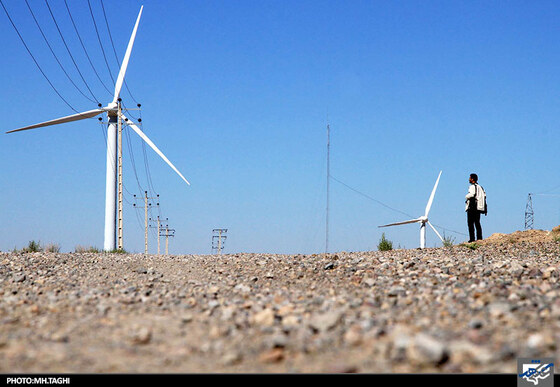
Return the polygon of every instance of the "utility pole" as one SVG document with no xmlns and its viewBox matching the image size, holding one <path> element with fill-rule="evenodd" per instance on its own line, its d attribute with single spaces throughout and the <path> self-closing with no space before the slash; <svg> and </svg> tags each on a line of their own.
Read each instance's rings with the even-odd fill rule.
<svg viewBox="0 0 560 387">
<path fill-rule="evenodd" d="M 159 193 L 156 198 L 152 197 L 148 197 L 147 191 L 145 191 L 144 200 L 144 206 L 142 207 L 137 207 L 135 202 L 133 205 L 136 208 L 142 208 L 144 209 L 145 219 L 145 254 L 148 254 L 148 210 L 151 206 L 152 204 L 147 202 L 150 199 L 158 199 L 157 206 L 159 206 Z M 134 195 L 135 200 L 136 199 L 136 195 Z"/>
<path fill-rule="evenodd" d="M 160 255 L 160 243 L 161 225 L 161 220 L 159 216 L 157 216 L 157 218 L 155 220 L 150 218 L 150 221 L 155 221 L 157 225 L 157 254 Z M 167 222 L 167 217 L 166 220 Z M 154 226 L 149 226 L 152 227 Z"/>
<path fill-rule="evenodd" d="M 532 204 L 532 193 L 529 193 L 528 196 L 525 213 L 525 230 L 529 229 L 533 229 L 534 215 Z"/>
<path fill-rule="evenodd" d="M 123 180 L 122 145 L 122 119 L 121 100 L 119 97 L 118 102 L 118 129 L 117 133 L 118 151 L 118 209 L 117 246 L 119 250 L 124 250 L 123 243 Z"/>
<path fill-rule="evenodd" d="M 225 229 L 213 229 L 214 234 L 212 238 L 212 248 L 213 252 L 215 252 L 219 255 L 221 255 L 222 250 L 223 250 L 225 241 L 228 237 L 224 234 L 229 230 Z M 224 242 L 222 242 L 222 238 L 223 240 Z"/>
<path fill-rule="evenodd" d="M 165 233 L 162 235 L 160 236 L 165 236 L 166 240 L 165 254 L 168 255 L 169 255 L 169 237 L 174 237 L 175 230 L 173 229 L 169 229 L 169 227 L 167 224 L 165 227 Z"/>
</svg>

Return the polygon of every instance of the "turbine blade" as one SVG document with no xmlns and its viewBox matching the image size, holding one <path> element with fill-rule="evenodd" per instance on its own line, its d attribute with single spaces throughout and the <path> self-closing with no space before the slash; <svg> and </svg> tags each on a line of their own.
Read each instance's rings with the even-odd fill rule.
<svg viewBox="0 0 560 387">
<path fill-rule="evenodd" d="M 128 64 L 130 57 L 135 38 L 143 8 L 143 6 L 141 6 L 131 37 L 126 51 L 124 59 L 121 66 L 115 86 L 115 91 L 114 96 L 113 103 L 116 103 L 119 97 Z"/>
<path fill-rule="evenodd" d="M 442 173 L 442 171 L 440 171 L 440 172 L 437 179 L 432 191 L 428 202 L 425 211 L 425 217 L 428 217 L 428 214 L 432 205 L 436 190 Z"/>
<path fill-rule="evenodd" d="M 167 158 L 156 146 L 139 128 L 139 127 L 134 124 L 128 121 L 128 125 L 147 143 L 165 162 L 184 180 L 189 186 L 190 184 L 187 180 L 178 170 Z M 123 120 L 127 118 L 123 115 L 122 114 Z"/>
<path fill-rule="evenodd" d="M 442 237 L 434 227 L 428 220 L 427 222 L 429 225 L 437 235 L 440 239 L 443 243 L 444 241 L 444 239 Z"/>
<path fill-rule="evenodd" d="M 421 222 L 421 219 L 419 218 L 415 219 L 414 219 L 406 221 L 399 222 L 383 225 L 377 227 L 385 227 L 399 225 L 414 223 Z"/>
<path fill-rule="evenodd" d="M 85 119 L 93 117 L 107 111 L 107 109 L 103 108 L 92 110 L 63 117 L 40 123 L 24 127 L 6 132 L 6 133 L 10 133 L 32 129 L 48 126 L 64 123 Z"/>
</svg>

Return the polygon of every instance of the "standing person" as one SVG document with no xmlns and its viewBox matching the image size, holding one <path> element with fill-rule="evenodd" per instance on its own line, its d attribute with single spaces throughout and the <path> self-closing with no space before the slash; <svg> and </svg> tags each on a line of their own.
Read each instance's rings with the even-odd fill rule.
<svg viewBox="0 0 560 387">
<path fill-rule="evenodd" d="M 481 213 L 485 213 L 485 193 L 482 187 L 478 183 L 478 178 L 477 174 L 471 173 L 469 179 L 470 186 L 466 198 L 466 205 L 467 219 L 469 234 L 469 242 L 475 242 L 475 228 L 476 230 L 476 240 L 482 240 L 482 228 L 480 222 L 480 217 Z"/>
</svg>

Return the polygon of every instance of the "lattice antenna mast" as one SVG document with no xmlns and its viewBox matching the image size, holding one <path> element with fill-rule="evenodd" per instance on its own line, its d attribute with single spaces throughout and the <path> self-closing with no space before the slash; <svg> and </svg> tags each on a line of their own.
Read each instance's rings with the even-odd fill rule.
<svg viewBox="0 0 560 387">
<path fill-rule="evenodd" d="M 329 238 L 329 212 L 330 196 L 329 198 L 330 192 L 330 126 L 331 125 L 327 124 L 327 171 L 326 178 L 327 182 L 326 199 L 326 214 L 325 247 L 325 254 L 328 254 Z"/>
</svg>

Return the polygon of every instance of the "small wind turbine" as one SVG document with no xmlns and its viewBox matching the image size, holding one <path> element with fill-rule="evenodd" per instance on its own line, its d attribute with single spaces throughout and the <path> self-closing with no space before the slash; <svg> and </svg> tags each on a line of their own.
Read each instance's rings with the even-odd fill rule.
<svg viewBox="0 0 560 387">
<path fill-rule="evenodd" d="M 405 224 L 414 223 L 421 223 L 420 232 L 420 248 L 424 248 L 426 239 L 426 224 L 428 224 L 443 242 L 444 241 L 442 237 L 428 220 L 428 216 L 435 194 L 441 175 L 442 171 L 441 170 L 432 191 L 428 202 L 426 207 L 424 216 L 414 219 L 406 221 L 388 224 L 378 227 L 385 227 Z"/>
<path fill-rule="evenodd" d="M 104 251 L 111 251 L 116 249 L 116 215 L 117 211 L 116 196 L 118 191 L 120 200 L 122 196 L 122 173 L 116 173 L 122 171 L 122 147 L 122 121 L 125 120 L 130 127 L 188 184 L 191 185 L 178 170 L 144 133 L 122 114 L 120 94 L 121 90 L 143 8 L 141 6 L 116 82 L 113 100 L 105 108 L 100 105 L 98 109 L 91 110 L 24 127 L 6 132 L 10 133 L 70 122 L 94 117 L 103 113 L 107 113 L 108 119 L 107 146 L 106 187 L 105 227 L 104 240 Z M 122 207 L 119 206 L 119 248 L 123 249 L 122 242 Z M 117 141 L 120 148 L 117 150 Z"/>
</svg>

